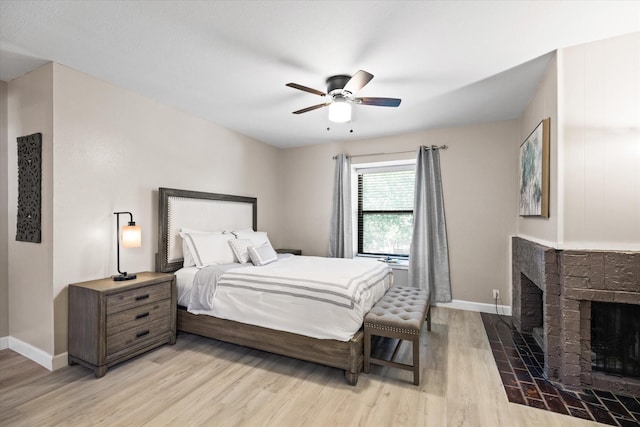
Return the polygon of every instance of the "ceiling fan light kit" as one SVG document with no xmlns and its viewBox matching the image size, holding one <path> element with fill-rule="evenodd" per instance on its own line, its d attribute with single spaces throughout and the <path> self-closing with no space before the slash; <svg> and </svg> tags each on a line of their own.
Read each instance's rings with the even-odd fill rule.
<svg viewBox="0 0 640 427">
<path fill-rule="evenodd" d="M 335 101 L 329 105 L 329 110 L 328 117 L 329 121 L 337 123 L 346 123 L 351 121 L 352 111 L 351 104 L 343 100 Z"/>
<path fill-rule="evenodd" d="M 327 85 L 327 93 L 295 83 L 287 83 L 286 86 L 324 97 L 330 98 L 327 102 L 298 110 L 293 112 L 293 114 L 300 114 L 324 107 L 329 105 L 329 113 L 328 117 L 330 121 L 338 123 L 345 123 L 351 121 L 352 105 L 353 104 L 393 107 L 397 107 L 401 104 L 401 99 L 395 98 L 357 98 L 353 95 L 363 88 L 374 76 L 366 71 L 360 70 L 352 76 L 344 75 L 337 75 L 329 77 L 326 81 Z"/>
</svg>

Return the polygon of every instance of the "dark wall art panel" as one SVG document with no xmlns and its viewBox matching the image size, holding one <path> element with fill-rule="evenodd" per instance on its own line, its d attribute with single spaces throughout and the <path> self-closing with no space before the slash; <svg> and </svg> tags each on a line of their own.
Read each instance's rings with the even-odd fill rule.
<svg viewBox="0 0 640 427">
<path fill-rule="evenodd" d="M 34 134 L 17 138 L 18 164 L 18 199 L 16 240 L 26 242 L 37 243 L 41 243 L 41 190 L 42 168 L 42 133 L 36 133 Z"/>
</svg>

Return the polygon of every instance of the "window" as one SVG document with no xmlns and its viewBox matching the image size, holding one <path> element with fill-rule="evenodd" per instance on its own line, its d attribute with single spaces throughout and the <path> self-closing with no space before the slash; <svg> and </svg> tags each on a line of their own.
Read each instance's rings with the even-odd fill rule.
<svg viewBox="0 0 640 427">
<path fill-rule="evenodd" d="M 408 257 L 409 253 L 413 226 L 413 212 L 415 177 L 415 164 L 401 166 L 356 168 L 357 178 L 357 245 L 359 254 L 365 254 Z"/>
</svg>

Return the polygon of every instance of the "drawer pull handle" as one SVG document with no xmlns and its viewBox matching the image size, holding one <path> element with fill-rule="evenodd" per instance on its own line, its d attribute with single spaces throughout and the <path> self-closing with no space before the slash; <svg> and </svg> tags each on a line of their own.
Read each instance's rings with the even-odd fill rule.
<svg viewBox="0 0 640 427">
<path fill-rule="evenodd" d="M 149 298 L 149 294 L 145 294 L 145 295 L 136 296 L 136 301 L 138 301 L 142 300 L 147 299 Z"/>
<path fill-rule="evenodd" d="M 136 335 L 136 338 L 139 338 L 149 334 L 150 332 L 149 330 L 145 330 L 145 331 L 138 332 Z"/>
<path fill-rule="evenodd" d="M 144 312 L 146 313 L 143 313 L 136 315 L 136 320 L 149 316 L 149 312 Z"/>
</svg>

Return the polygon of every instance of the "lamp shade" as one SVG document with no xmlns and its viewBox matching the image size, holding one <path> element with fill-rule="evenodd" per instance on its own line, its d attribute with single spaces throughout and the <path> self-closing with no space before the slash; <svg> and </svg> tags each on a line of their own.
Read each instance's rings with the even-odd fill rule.
<svg viewBox="0 0 640 427">
<path fill-rule="evenodd" d="M 123 247 L 128 248 L 135 248 L 141 246 L 141 227 L 133 225 L 122 226 L 121 241 Z"/>
<path fill-rule="evenodd" d="M 328 117 L 330 121 L 338 123 L 345 123 L 350 121 L 351 119 L 352 112 L 350 103 L 343 101 L 336 100 L 329 105 L 329 110 Z"/>
</svg>

